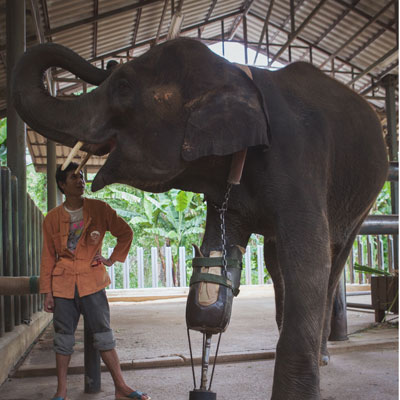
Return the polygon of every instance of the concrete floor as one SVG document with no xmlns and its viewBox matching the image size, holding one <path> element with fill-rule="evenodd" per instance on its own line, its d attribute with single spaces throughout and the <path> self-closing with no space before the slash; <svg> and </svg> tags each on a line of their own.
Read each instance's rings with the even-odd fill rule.
<svg viewBox="0 0 400 400">
<path fill-rule="evenodd" d="M 117 347 L 126 380 L 132 386 L 150 394 L 154 400 L 186 400 L 193 387 L 192 373 L 189 363 L 189 351 L 187 343 L 185 320 L 185 299 L 132 303 L 111 303 L 112 324 L 117 341 Z M 257 400 L 268 399 L 271 393 L 274 362 L 273 357 L 278 336 L 274 318 L 274 303 L 272 291 L 254 287 L 251 291 L 244 290 L 234 302 L 232 318 L 227 332 L 222 335 L 219 360 L 224 362 L 217 365 L 213 384 L 218 400 L 245 398 Z M 348 311 L 348 323 L 349 341 L 330 343 L 331 361 L 327 367 L 321 368 L 321 391 L 324 400 L 348 399 L 353 400 L 387 400 L 398 399 L 398 329 L 391 324 L 373 328 L 374 314 L 370 312 Z M 16 373 L 0 387 L 0 400 L 51 399 L 56 385 L 54 354 L 52 350 L 52 330 L 50 326 L 45 332 Z M 76 347 L 71 363 L 71 374 L 69 378 L 69 396 L 70 400 L 85 399 L 113 399 L 113 383 L 108 373 L 102 373 L 102 392 L 90 395 L 83 393 L 83 324 L 80 323 L 76 336 Z M 192 332 L 192 342 L 195 358 L 201 355 L 201 334 Z M 369 302 L 369 297 L 353 298 L 351 302 Z M 200 370 L 198 365 L 196 369 L 197 376 Z"/>
</svg>

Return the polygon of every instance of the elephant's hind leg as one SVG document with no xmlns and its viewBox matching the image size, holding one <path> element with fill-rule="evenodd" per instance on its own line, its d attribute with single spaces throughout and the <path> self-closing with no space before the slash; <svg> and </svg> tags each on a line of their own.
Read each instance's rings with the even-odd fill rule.
<svg viewBox="0 0 400 400">
<path fill-rule="evenodd" d="M 277 253 L 284 283 L 283 320 L 279 340 L 277 346 L 272 400 L 320 400 L 319 379 L 319 358 L 326 300 L 331 263 L 329 243 L 329 231 L 325 214 L 319 210 L 311 211 L 305 208 L 299 209 L 292 209 L 286 208 L 286 214 L 281 217 L 281 224 L 277 233 Z"/>
<path fill-rule="evenodd" d="M 332 257 L 332 266 L 329 281 L 325 315 L 324 326 L 321 344 L 320 365 L 327 365 L 330 358 L 327 346 L 328 339 L 331 331 L 331 321 L 334 298 L 337 286 L 340 280 L 341 275 L 357 234 L 362 221 L 361 221 L 348 237 L 347 241 L 340 243 L 335 243 L 331 245 Z"/>
<path fill-rule="evenodd" d="M 264 244 L 264 252 L 265 262 L 267 269 L 271 276 L 274 286 L 275 299 L 276 317 L 277 326 L 279 331 L 281 331 L 283 315 L 284 293 L 284 283 L 278 260 L 276 247 L 276 243 L 273 241 L 269 241 Z"/>
</svg>

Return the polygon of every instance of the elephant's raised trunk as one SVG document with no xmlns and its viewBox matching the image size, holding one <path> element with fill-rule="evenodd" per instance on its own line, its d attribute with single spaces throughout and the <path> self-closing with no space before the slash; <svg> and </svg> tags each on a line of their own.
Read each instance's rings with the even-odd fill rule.
<svg viewBox="0 0 400 400">
<path fill-rule="evenodd" d="M 93 66 L 74 52 L 60 45 L 49 43 L 35 46 L 30 49 L 22 56 L 13 72 L 12 83 L 12 95 L 15 107 L 23 120 L 32 128 L 52 140 L 71 146 L 78 140 L 88 141 L 88 135 L 90 124 L 90 118 L 88 114 L 94 93 L 80 96 L 73 100 L 62 100 L 51 96 L 44 86 L 43 77 L 47 69 L 51 67 L 61 67 L 71 72 L 88 83 L 98 85 L 109 76 L 110 71 L 102 70 Z"/>
</svg>

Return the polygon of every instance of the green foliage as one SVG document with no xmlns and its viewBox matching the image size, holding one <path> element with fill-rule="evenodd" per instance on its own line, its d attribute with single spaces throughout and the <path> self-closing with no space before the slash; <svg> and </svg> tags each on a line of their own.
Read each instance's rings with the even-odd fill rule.
<svg viewBox="0 0 400 400">
<path fill-rule="evenodd" d="M 7 162 L 7 120 L 8 119 L 4 118 L 0 120 L 0 165 L 1 165 L 5 166 Z"/>
<path fill-rule="evenodd" d="M 354 270 L 360 272 L 368 274 L 390 276 L 391 274 L 386 271 L 382 270 L 381 270 L 367 266 L 358 264 L 359 263 L 355 263 L 354 266 Z"/>
<path fill-rule="evenodd" d="M 27 175 L 26 173 L 27 180 L 27 191 L 32 199 L 42 212 L 43 214 L 47 214 L 47 175 L 44 173 L 37 173 L 34 168 L 34 164 L 28 164 L 27 167 Z"/>
<path fill-rule="evenodd" d="M 136 246 L 144 247 L 145 269 L 145 280 L 150 284 L 150 267 L 151 247 L 157 247 L 158 253 L 161 259 L 161 265 L 163 270 L 162 283 L 165 279 L 165 271 L 164 246 L 170 246 L 172 251 L 172 258 L 175 282 L 178 282 L 179 260 L 179 247 L 185 247 L 187 255 L 191 256 L 192 250 L 192 243 L 199 245 L 204 231 L 206 208 L 202 195 L 182 191 L 174 189 L 166 193 L 148 193 L 123 185 L 115 184 L 106 187 L 97 193 L 86 192 L 88 197 L 97 198 L 107 202 L 122 216 L 131 227 L 134 233 L 134 239 L 131 248 L 131 256 L 135 257 Z M 108 249 L 115 246 L 115 239 L 107 233 L 103 243 L 103 253 L 107 254 Z M 117 287 L 122 287 L 122 265 L 117 264 L 115 268 Z"/>
<path fill-rule="evenodd" d="M 390 214 L 392 213 L 391 196 L 391 186 L 390 182 L 386 182 L 383 187 L 373 207 L 372 206 L 371 214 L 377 215 Z"/>
</svg>

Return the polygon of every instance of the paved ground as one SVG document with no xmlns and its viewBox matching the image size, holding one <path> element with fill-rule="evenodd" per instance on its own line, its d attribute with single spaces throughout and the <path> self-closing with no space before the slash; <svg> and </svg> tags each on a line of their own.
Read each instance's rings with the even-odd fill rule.
<svg viewBox="0 0 400 400">
<path fill-rule="evenodd" d="M 130 384 L 149 393 L 153 399 L 166 400 L 187 400 L 189 391 L 193 388 L 184 316 L 185 310 L 185 299 L 170 300 L 135 303 L 111 303 L 112 323 L 117 340 L 118 350 L 126 379 Z M 274 320 L 274 300 L 271 292 L 255 289 L 251 292 L 243 291 L 234 302 L 233 313 L 230 326 L 222 336 L 220 351 L 222 364 L 217 365 L 213 386 L 219 400 L 246 398 L 257 400 L 268 399 L 271 392 L 274 361 L 273 357 L 278 334 Z M 321 369 L 321 389 L 324 400 L 348 399 L 353 400 L 387 400 L 398 399 L 398 329 L 391 325 L 372 327 L 374 316 L 372 312 L 348 311 L 348 323 L 349 341 L 330 343 L 332 357 L 330 365 Z M 52 329 L 48 328 L 15 375 L 25 378 L 11 378 L 0 387 L 0 400 L 51 399 L 56 382 L 54 374 L 54 355 L 51 349 Z M 102 373 L 102 392 L 94 395 L 83 394 L 83 377 L 81 373 L 83 362 L 83 327 L 80 323 L 76 337 L 77 343 L 71 364 L 71 374 L 69 378 L 69 396 L 71 400 L 84 399 L 113 399 L 113 385 L 108 373 Z M 193 331 L 192 340 L 195 358 L 200 357 L 201 335 Z M 352 297 L 351 302 L 369 302 L 369 297 L 357 298 Z M 197 365 L 196 374 L 200 373 Z"/>
</svg>

